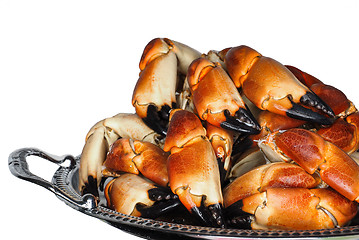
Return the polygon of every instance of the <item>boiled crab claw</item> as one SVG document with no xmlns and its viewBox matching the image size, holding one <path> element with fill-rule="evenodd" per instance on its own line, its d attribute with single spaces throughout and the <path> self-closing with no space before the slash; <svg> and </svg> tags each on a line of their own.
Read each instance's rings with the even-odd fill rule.
<svg viewBox="0 0 359 240">
<path fill-rule="evenodd" d="M 310 174 L 313 174 L 318 171 L 322 180 L 331 187 L 351 201 L 359 201 L 359 166 L 353 159 L 337 146 L 332 143 L 325 140 L 317 134 L 308 130 L 295 128 L 285 131 L 278 131 L 271 134 L 259 142 L 259 146 L 270 161 L 283 161 L 287 162 L 294 161 Z"/>
<path fill-rule="evenodd" d="M 327 141 L 331 142 L 340 148 L 347 153 L 350 154 L 358 150 L 359 146 L 359 111 L 351 114 L 345 118 L 338 118 L 334 123 L 334 124 L 328 127 L 318 129 L 317 133 Z"/>
<path fill-rule="evenodd" d="M 259 193 L 261 193 L 271 188 L 314 188 L 320 183 L 320 179 L 307 173 L 306 171 L 297 165 L 289 163 L 279 162 L 261 165 L 238 177 L 231 182 L 223 191 L 225 207 L 228 207 L 237 202 L 249 196 Z"/>
<path fill-rule="evenodd" d="M 237 88 L 241 87 L 243 92 L 249 100 L 255 104 L 258 108 L 294 118 L 302 120 L 309 121 L 325 125 L 329 125 L 333 122 L 332 118 L 335 116 L 331 108 L 308 88 L 304 85 L 284 66 L 273 59 L 263 56 L 253 49 L 246 46 L 232 47 L 225 55 L 224 60 L 228 72 Z M 303 106 L 312 107 L 329 116 L 329 118 L 310 109 Z"/>
<path fill-rule="evenodd" d="M 315 77 L 305 72 L 304 72 L 297 68 L 292 66 L 286 65 L 285 67 L 289 69 L 293 73 L 297 79 L 309 88 L 318 96 L 325 102 L 329 105 L 329 107 L 333 110 L 334 114 L 340 117 L 345 117 L 357 111 L 354 105 L 346 96 L 343 92 L 336 88 L 332 86 L 326 84 L 321 81 Z"/>
<path fill-rule="evenodd" d="M 332 108 L 334 113 L 338 118 L 333 125 L 319 129 L 317 133 L 324 138 L 324 139 L 333 143 L 349 154 L 351 154 L 359 148 L 359 114 L 353 103 L 349 100 L 343 92 L 332 86 L 328 85 L 311 75 L 292 66 L 286 66 L 297 78 L 300 81 L 308 87 Z"/>
<path fill-rule="evenodd" d="M 199 52 L 183 44 L 164 38 L 155 38 L 146 45 L 140 63 L 140 75 L 135 87 L 132 98 L 132 103 L 136 110 L 137 115 L 142 118 L 144 122 L 159 134 L 166 135 L 169 115 L 169 111 L 176 106 L 176 88 L 178 84 L 178 74 L 186 75 L 188 66 L 192 61 L 200 56 Z"/>
<path fill-rule="evenodd" d="M 120 113 L 110 118 L 105 119 L 97 123 L 91 128 L 86 137 L 86 142 L 83 149 L 80 160 L 79 181 L 79 190 L 82 194 L 91 193 L 96 196 L 98 196 L 98 187 L 100 184 L 102 177 L 102 165 L 106 158 L 107 153 L 111 145 L 120 137 L 129 138 L 155 143 L 158 141 L 158 135 L 151 129 L 135 114 Z"/>
<path fill-rule="evenodd" d="M 226 210 L 232 217 L 231 223 L 234 227 L 239 226 L 243 228 L 246 226 L 255 229 L 270 229 L 293 230 L 307 230 L 320 229 L 337 228 L 345 226 L 353 219 L 357 212 L 357 205 L 331 189 L 325 188 L 312 189 L 300 188 L 271 188 L 262 193 L 258 193 L 244 199 Z"/>
<path fill-rule="evenodd" d="M 152 143 L 129 139 L 130 138 L 122 138 L 115 141 L 111 146 L 103 165 L 105 168 L 102 172 L 104 176 L 117 176 L 123 172 L 135 174 L 142 174 L 143 176 L 161 186 L 168 186 L 167 160 L 168 154 L 159 147 Z"/>
<path fill-rule="evenodd" d="M 319 176 L 313 176 L 297 165 L 288 163 L 271 163 L 256 168 L 237 178 L 224 189 L 224 196 L 225 214 L 229 221 L 230 226 L 238 228 L 267 229 L 294 229 L 298 230 L 330 228 L 343 226 L 349 222 L 355 215 L 357 211 L 357 205 L 334 191 L 329 189 L 309 189 L 316 187 L 321 182 Z"/>
<path fill-rule="evenodd" d="M 167 136 L 165 141 L 164 150 L 171 152 L 167 162 L 170 186 L 173 192 L 178 195 L 180 200 L 190 213 L 194 214 L 203 225 L 217 227 L 224 227 L 224 222 L 222 214 L 222 205 L 223 201 L 220 181 L 219 170 L 215 154 L 200 121 L 195 114 L 185 110 L 173 110 L 171 113 L 169 126 Z"/>
<path fill-rule="evenodd" d="M 151 218 L 155 218 L 159 216 L 175 209 L 182 204 L 181 203 L 176 195 L 172 193 L 169 188 L 158 186 L 149 181 L 141 176 L 129 173 L 126 173 L 114 179 L 107 184 L 104 192 L 107 202 L 108 207 L 121 213 L 129 215 L 145 217 Z"/>
<path fill-rule="evenodd" d="M 224 70 L 219 63 L 212 62 L 205 58 L 198 58 L 190 64 L 188 71 L 187 78 L 193 97 L 193 102 L 200 118 L 215 126 L 242 133 L 251 134 L 255 134 L 259 132 L 260 128 L 256 120 L 247 108 L 236 87 L 233 82 Z"/>
<path fill-rule="evenodd" d="M 233 149 L 233 154 L 235 155 L 240 154 L 246 151 L 250 148 L 256 147 L 258 140 L 264 137 L 273 132 L 281 130 L 285 130 L 301 126 L 305 124 L 306 122 L 302 120 L 294 119 L 284 115 L 281 115 L 267 111 L 261 111 L 257 116 L 257 120 L 261 128 L 260 134 L 249 135 L 244 138 L 239 138 L 234 142 Z"/>
</svg>

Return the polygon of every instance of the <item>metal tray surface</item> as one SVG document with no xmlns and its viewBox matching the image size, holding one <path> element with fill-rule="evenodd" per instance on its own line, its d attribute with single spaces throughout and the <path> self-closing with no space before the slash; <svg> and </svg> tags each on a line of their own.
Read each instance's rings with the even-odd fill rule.
<svg viewBox="0 0 359 240">
<path fill-rule="evenodd" d="M 158 240 L 167 239 L 225 239 L 295 239 L 359 239 L 359 225 L 355 225 L 339 228 L 319 230 L 286 231 L 282 230 L 253 230 L 231 229 L 222 229 L 171 223 L 122 214 L 107 208 L 103 205 L 98 203 L 93 196 L 89 194 L 81 196 L 78 191 L 78 181 L 79 157 L 74 157 L 70 155 L 61 156 L 55 156 L 34 148 L 23 148 L 17 150 L 10 154 L 9 159 L 9 168 L 13 175 L 25 180 L 39 185 L 52 192 L 61 200 L 74 209 L 95 218 L 102 220 L 115 227 L 131 234 L 147 239 L 154 239 Z M 37 156 L 59 165 L 58 169 L 54 174 L 51 182 L 45 180 L 29 171 L 28 165 L 26 159 L 29 156 Z M 359 220 L 355 219 L 355 224 L 359 224 Z"/>
</svg>

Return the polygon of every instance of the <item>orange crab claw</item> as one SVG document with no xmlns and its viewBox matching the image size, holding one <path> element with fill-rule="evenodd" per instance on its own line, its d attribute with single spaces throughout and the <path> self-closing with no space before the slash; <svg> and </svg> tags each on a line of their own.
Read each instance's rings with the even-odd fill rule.
<svg viewBox="0 0 359 240">
<path fill-rule="evenodd" d="M 309 174 L 302 168 L 294 164 L 279 162 L 277 163 L 271 163 L 260 166 L 252 170 L 237 178 L 226 187 L 223 192 L 224 196 L 224 204 L 226 208 L 238 201 L 255 194 L 263 192 L 271 188 L 312 188 L 316 186 L 320 183 L 320 179 Z"/>
<path fill-rule="evenodd" d="M 200 118 L 215 126 L 239 132 L 254 134 L 259 132 L 259 126 L 255 119 L 247 108 L 234 84 L 222 67 L 217 63 L 212 62 L 204 58 L 199 58 L 192 62 L 188 70 L 187 78 L 193 97 L 193 101 Z"/>
<path fill-rule="evenodd" d="M 292 129 L 282 132 L 276 132 L 270 135 L 261 141 L 259 145 L 271 161 L 276 161 L 280 160 L 289 161 L 293 160 L 309 173 L 312 174 L 316 171 L 319 171 L 321 179 L 330 186 L 351 201 L 359 201 L 359 166 L 353 159 L 337 146 L 330 142 L 326 141 L 317 134 L 308 130 L 296 128 L 298 129 Z"/>
<path fill-rule="evenodd" d="M 179 206 L 178 196 L 174 195 L 169 188 L 166 188 L 161 186 L 157 186 L 144 178 L 130 173 L 126 173 L 110 181 L 106 186 L 104 192 L 108 207 L 121 213 L 129 215 L 154 218 L 173 210 Z"/>
<path fill-rule="evenodd" d="M 178 81 L 178 74 L 186 75 L 188 66 L 192 61 L 200 56 L 199 52 L 183 44 L 164 38 L 154 38 L 145 48 L 140 63 L 140 75 L 135 87 L 132 98 L 132 103 L 136 110 L 137 115 L 141 117 L 145 123 L 158 133 L 164 135 L 166 134 L 169 115 L 169 111 L 176 106 L 176 89 Z"/>
<path fill-rule="evenodd" d="M 335 123 L 329 127 L 320 129 L 316 132 L 327 141 L 331 142 L 340 148 L 347 153 L 350 154 L 356 151 L 359 147 L 359 130 L 358 132 L 359 124 L 359 113 L 357 112 L 350 115 L 346 119 L 338 118 Z"/>
<path fill-rule="evenodd" d="M 313 107 L 334 118 L 334 114 L 330 107 L 309 89 L 305 86 L 284 66 L 273 59 L 263 56 L 256 51 L 246 46 L 240 46 L 230 49 L 227 53 L 224 60 L 229 74 L 237 87 L 242 87 L 243 92 L 249 100 L 253 102 L 258 108 L 305 121 L 309 121 L 327 125 L 331 124 L 332 120 L 301 105 Z"/>
<path fill-rule="evenodd" d="M 257 119 L 261 129 L 260 133 L 255 135 L 250 135 L 244 139 L 238 138 L 235 142 L 233 146 L 233 154 L 243 153 L 248 149 L 256 146 L 258 141 L 262 138 L 273 132 L 280 130 L 286 130 L 292 128 L 298 127 L 306 123 L 305 121 L 291 118 L 287 116 L 274 113 L 267 111 L 261 111 L 258 115 Z"/>
<path fill-rule="evenodd" d="M 128 138 L 155 143 L 158 139 L 159 136 L 151 129 L 135 114 L 120 113 L 110 118 L 107 118 L 98 122 L 91 128 L 86 137 L 86 142 L 83 148 L 80 160 L 79 177 L 79 191 L 83 194 L 90 193 L 96 196 L 99 196 L 98 188 L 102 180 L 102 165 L 106 158 L 106 154 L 113 143 L 119 138 Z"/>
<path fill-rule="evenodd" d="M 218 164 L 211 144 L 206 136 L 205 131 L 196 115 L 188 111 L 182 110 L 175 110 L 171 112 L 170 121 L 168 132 L 164 147 L 164 151 L 171 151 L 167 164 L 170 186 L 173 192 L 178 195 L 182 204 L 206 226 L 220 227 L 224 227 L 224 221 L 222 215 L 222 206 L 223 200 L 222 195 Z"/>
<path fill-rule="evenodd" d="M 324 84 L 323 82 L 313 76 L 294 67 L 286 65 L 287 68 L 294 74 L 297 79 L 308 87 L 318 96 L 331 107 L 335 115 L 342 115 L 346 116 L 352 113 L 356 110 L 352 103 L 349 101 L 344 93 L 338 89 L 332 86 Z"/>
<path fill-rule="evenodd" d="M 313 189 L 299 188 L 271 188 L 262 193 L 258 193 L 250 196 L 239 202 L 236 206 L 232 206 L 226 209 L 231 220 L 231 225 L 242 227 L 245 226 L 255 229 L 271 229 L 294 230 L 325 229 L 345 226 L 357 214 L 357 204 L 347 199 L 333 190 L 324 188 Z"/>
<path fill-rule="evenodd" d="M 332 126 L 321 128 L 316 132 L 326 140 L 335 144 L 349 154 L 351 154 L 359 148 L 359 137 L 358 133 L 359 115 L 353 103 L 347 99 L 346 95 L 341 91 L 333 86 L 327 85 L 313 76 L 292 66 L 286 66 L 297 78 L 300 81 L 308 87 L 331 107 L 336 116 L 340 117 Z"/>
<path fill-rule="evenodd" d="M 141 174 L 156 183 L 162 186 L 168 186 L 167 160 L 168 154 L 159 147 L 151 143 L 131 139 L 121 138 L 112 144 L 104 164 L 105 169 L 103 171 L 103 175 L 119 175 L 116 173 L 125 172 L 136 174 Z"/>
</svg>

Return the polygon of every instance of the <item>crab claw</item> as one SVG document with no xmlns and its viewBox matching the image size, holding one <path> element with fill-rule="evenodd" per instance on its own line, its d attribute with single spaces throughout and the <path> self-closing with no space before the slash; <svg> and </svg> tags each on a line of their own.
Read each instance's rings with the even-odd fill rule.
<svg viewBox="0 0 359 240">
<path fill-rule="evenodd" d="M 168 154 L 159 147 L 152 143 L 129 139 L 130 138 L 122 138 L 115 141 L 111 146 L 103 166 L 106 168 L 102 171 L 103 175 L 112 176 L 118 176 L 119 173 L 126 172 L 136 174 L 142 174 L 143 176 L 161 186 L 167 186 L 168 180 L 167 166 L 166 165 Z"/>
<path fill-rule="evenodd" d="M 256 51 L 246 46 L 233 47 L 228 51 L 224 59 L 228 72 L 235 84 L 237 88 L 242 87 L 243 92 L 249 100 L 255 104 L 258 108 L 279 114 L 306 121 L 309 121 L 325 125 L 330 125 L 333 121 L 317 112 L 303 106 L 307 106 L 313 108 L 331 117 L 335 116 L 331 108 L 323 101 L 304 85 L 283 65 L 273 59 L 263 56 Z"/>
<path fill-rule="evenodd" d="M 222 204 L 223 200 L 217 159 L 211 144 L 206 136 L 205 130 L 202 126 L 200 121 L 195 114 L 184 110 L 176 110 L 171 112 L 170 122 L 167 136 L 164 148 L 165 151 L 171 151 L 167 164 L 170 186 L 173 192 L 178 195 L 180 200 L 190 213 L 197 217 L 203 225 L 215 227 L 224 227 L 224 222 L 222 214 Z"/>
<path fill-rule="evenodd" d="M 299 104 L 294 102 L 291 98 L 288 98 L 292 106 L 286 110 L 286 115 L 293 118 L 306 121 L 313 122 L 325 125 L 329 125 L 333 123 L 335 119 L 325 117 L 325 116 L 313 111 L 310 108 L 306 108 Z M 312 92 L 308 91 L 300 99 L 300 103 L 307 106 L 314 107 L 332 117 L 336 117 L 334 113 L 328 105 L 320 99 L 317 95 Z"/>
<path fill-rule="evenodd" d="M 289 163 L 279 162 L 262 165 L 242 175 L 234 180 L 223 190 L 225 208 L 249 196 L 263 192 L 270 188 L 311 188 L 315 187 L 320 183 L 320 179 L 307 173 L 306 171 L 297 165 Z"/>
<path fill-rule="evenodd" d="M 246 106 L 237 89 L 232 81 L 222 67 L 217 63 L 212 62 L 204 58 L 199 58 L 192 62 L 188 70 L 187 78 L 193 97 L 193 102 L 201 119 L 206 121 L 215 126 L 247 134 L 255 134 L 259 132 L 259 126 L 257 122 Z"/>
<path fill-rule="evenodd" d="M 359 146 L 359 113 L 355 112 L 344 119 L 338 118 L 334 124 L 329 127 L 319 129 L 316 133 L 323 137 L 327 141 L 331 142 L 340 148 L 347 153 L 350 154 L 358 150 Z"/>
<path fill-rule="evenodd" d="M 347 225 L 353 218 L 357 212 L 357 204 L 350 201 L 338 193 L 331 189 L 327 188 L 310 189 L 304 188 L 269 188 L 265 192 L 255 194 L 244 199 L 226 208 L 226 212 L 232 227 L 249 227 L 253 229 L 263 229 L 300 230 L 337 228 Z"/>
<path fill-rule="evenodd" d="M 169 188 L 158 186 L 139 176 L 134 174 L 126 173 L 117 178 L 114 179 L 107 184 L 104 193 L 109 207 L 121 213 L 129 215 L 153 218 L 155 218 L 159 216 L 175 209 L 182 204 L 178 201 L 178 196 L 174 195 Z"/>
<path fill-rule="evenodd" d="M 266 156 L 271 161 L 294 161 L 310 174 L 318 171 L 322 180 L 341 194 L 350 200 L 359 202 L 359 166 L 353 159 L 337 146 L 330 142 L 325 140 L 319 135 L 311 131 L 303 129 L 296 128 L 281 132 L 275 132 L 260 141 L 259 145 Z"/>
<path fill-rule="evenodd" d="M 318 96 L 325 102 L 329 105 L 335 114 L 340 117 L 345 117 L 357 111 L 354 105 L 346 96 L 342 91 L 332 86 L 325 84 L 321 81 L 313 76 L 295 67 L 286 65 L 287 68 L 294 74 L 297 79 L 309 88 Z"/>
<path fill-rule="evenodd" d="M 86 142 L 83 149 L 80 160 L 79 177 L 79 190 L 82 194 L 91 193 L 96 196 L 99 195 L 98 190 L 102 177 L 102 165 L 106 158 L 107 153 L 113 143 L 119 138 L 130 138 L 154 143 L 157 141 L 158 135 L 151 129 L 135 114 L 120 113 L 110 118 L 105 119 L 97 123 L 91 128 L 86 137 Z"/>
<path fill-rule="evenodd" d="M 169 115 L 169 111 L 176 106 L 176 89 L 178 81 L 178 74 L 186 75 L 188 66 L 192 61 L 200 56 L 199 52 L 183 44 L 164 38 L 155 38 L 146 45 L 140 63 L 140 75 L 133 92 L 132 103 L 136 109 L 136 113 L 142 118 L 145 123 L 159 134 L 166 135 Z"/>
</svg>

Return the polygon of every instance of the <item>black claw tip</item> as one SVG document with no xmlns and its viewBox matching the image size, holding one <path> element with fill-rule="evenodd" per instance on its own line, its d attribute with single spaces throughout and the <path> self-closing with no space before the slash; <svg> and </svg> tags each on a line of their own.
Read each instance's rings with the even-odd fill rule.
<svg viewBox="0 0 359 240">
<path fill-rule="evenodd" d="M 300 102 L 305 105 L 309 106 L 314 107 L 319 110 L 320 110 L 325 113 L 331 117 L 335 117 L 335 114 L 331 108 L 313 92 L 307 92 L 306 94 L 301 97 Z"/>
<path fill-rule="evenodd" d="M 174 199 L 178 199 L 178 196 L 172 192 L 170 188 L 168 188 L 161 186 L 156 186 L 156 187 L 149 190 L 148 192 L 148 196 L 150 200 L 155 201 L 169 200 Z"/>
<path fill-rule="evenodd" d="M 155 202 L 155 204 L 151 206 L 147 206 L 141 203 L 136 204 L 136 209 L 141 213 L 141 217 L 147 218 L 151 218 L 153 219 L 172 211 L 176 209 L 181 206 L 181 202 L 177 199 L 170 199 L 172 200 L 165 201 L 161 201 Z"/>
<path fill-rule="evenodd" d="M 244 153 L 245 151 L 254 146 L 255 143 L 253 141 L 249 136 L 239 136 L 235 141 L 233 144 L 232 151 L 232 156 L 236 156 L 235 155 Z"/>
<path fill-rule="evenodd" d="M 288 109 L 286 112 L 287 116 L 293 118 L 306 121 L 317 123 L 324 125 L 329 125 L 333 124 L 334 120 L 334 118 L 328 118 L 320 114 L 293 102 L 292 100 L 292 108 Z"/>
<path fill-rule="evenodd" d="M 148 193 L 148 198 L 151 200 L 156 202 L 153 205 L 149 206 L 145 205 L 141 203 L 136 204 L 136 209 L 140 212 L 142 217 L 155 218 L 159 217 L 160 216 L 173 210 L 182 205 L 178 198 L 177 194 L 172 193 L 171 189 L 166 187 L 156 185 L 156 187 L 149 190 Z"/>
<path fill-rule="evenodd" d="M 234 203 L 228 207 L 224 209 L 224 215 L 228 221 L 227 224 L 232 227 L 236 228 L 247 229 L 251 229 L 252 217 L 252 215 L 242 210 L 243 204 L 241 200 Z"/>
<path fill-rule="evenodd" d="M 158 111 L 156 106 L 151 104 L 150 104 L 147 109 L 147 115 L 143 120 L 145 123 L 147 125 L 156 132 L 166 137 L 170 111 L 172 109 L 170 106 L 166 105 L 162 106 L 160 110 Z M 173 102 L 172 107 L 176 106 Z"/>
<path fill-rule="evenodd" d="M 191 211 L 204 226 L 225 228 L 226 224 L 223 217 L 222 210 L 223 209 L 222 205 L 218 203 L 205 207 L 204 202 L 204 198 L 203 196 L 201 205 L 199 208 L 197 207 L 192 208 Z"/>
<path fill-rule="evenodd" d="M 221 123 L 221 127 L 230 130 L 235 131 L 240 133 L 251 134 L 258 134 L 260 131 L 260 127 L 258 123 L 249 110 L 242 108 L 240 108 L 235 114 L 234 116 L 231 116 L 229 111 L 227 110 L 224 111 L 224 114 L 227 120 Z"/>
<path fill-rule="evenodd" d="M 81 190 L 82 195 L 88 194 L 89 193 L 97 197 L 99 196 L 99 193 L 97 183 L 97 179 L 92 176 L 88 176 L 88 180 L 85 184 Z"/>
</svg>

